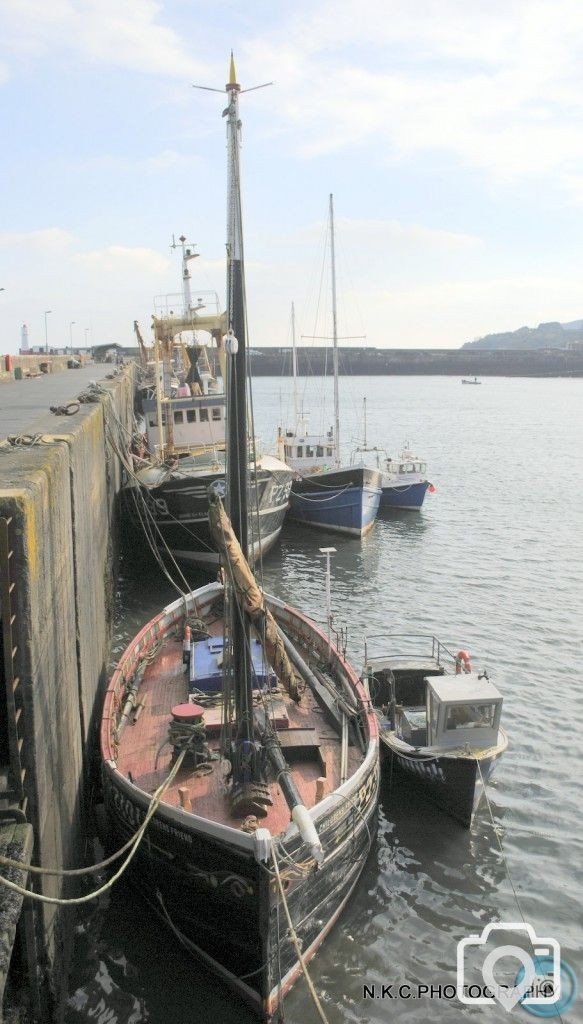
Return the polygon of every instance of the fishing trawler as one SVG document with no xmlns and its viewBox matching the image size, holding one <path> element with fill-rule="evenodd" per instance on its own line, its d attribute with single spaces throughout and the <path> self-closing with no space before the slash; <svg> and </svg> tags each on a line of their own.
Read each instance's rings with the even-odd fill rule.
<svg viewBox="0 0 583 1024">
<path fill-rule="evenodd" d="M 125 506 L 134 528 L 146 534 L 161 552 L 183 562 L 214 570 L 219 565 L 219 553 L 208 529 L 208 486 L 225 487 L 226 459 L 226 397 L 224 392 L 227 315 L 219 309 L 217 296 L 210 296 L 214 307 L 209 309 L 209 300 L 200 296 L 193 306 L 189 263 L 198 255 L 187 245 L 185 236 L 181 236 L 182 254 L 183 312 L 175 314 L 178 296 L 163 297 L 152 320 L 154 336 L 153 352 L 148 353 L 136 322 L 134 326 L 147 372 L 142 384 L 141 405 L 146 434 L 132 450 L 133 469 L 124 492 Z M 252 503 L 259 513 L 253 520 L 249 556 L 252 561 L 267 553 L 278 539 L 288 507 L 292 473 L 283 462 L 260 451 L 259 442 L 254 439 L 248 454 Z M 213 373 L 206 344 L 186 345 L 181 341 L 184 334 L 198 337 L 200 332 L 209 334 L 216 347 L 221 375 Z"/>
<path fill-rule="evenodd" d="M 468 651 L 461 650 L 454 654 L 434 636 L 400 635 L 372 635 L 365 638 L 365 663 L 363 673 L 372 701 L 379 711 L 381 750 L 390 767 L 389 778 L 399 770 L 421 787 L 430 799 L 467 827 L 471 825 L 495 766 L 507 747 L 509 739 L 500 724 L 503 697 L 485 673 L 473 672 Z"/>
<path fill-rule="evenodd" d="M 295 333 L 293 329 L 293 362 L 295 421 L 292 429 L 278 429 L 278 449 L 280 456 L 295 472 L 290 498 L 290 518 L 309 526 L 360 537 L 367 533 L 375 523 L 381 495 L 380 474 L 373 468 L 363 465 L 343 465 L 340 453 L 340 436 L 338 342 L 336 296 L 334 216 L 333 195 L 329 196 L 329 222 L 331 265 L 334 395 L 334 424 L 324 436 L 310 434 L 307 418 L 297 416 L 297 402 L 295 398 L 296 376 Z"/>
<path fill-rule="evenodd" d="M 299 610 L 263 594 L 246 562 L 250 544 L 247 400 L 245 293 L 239 187 L 239 87 L 231 56 L 227 112 L 229 208 L 228 224 L 227 385 L 228 401 L 227 518 L 219 486 L 209 489 L 210 529 L 224 564 L 224 582 L 214 582 L 177 600 L 144 626 L 122 655 L 107 690 L 101 729 L 104 799 L 112 830 L 120 844 L 134 836 L 133 882 L 167 926 L 177 942 L 214 971 L 263 1019 L 271 1019 L 342 911 L 361 874 L 374 835 L 379 776 L 377 719 L 358 674 L 325 634 Z"/>
</svg>

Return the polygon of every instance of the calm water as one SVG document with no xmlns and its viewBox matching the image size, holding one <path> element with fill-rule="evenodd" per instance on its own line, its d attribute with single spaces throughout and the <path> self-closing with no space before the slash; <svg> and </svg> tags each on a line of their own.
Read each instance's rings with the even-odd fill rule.
<svg viewBox="0 0 583 1024">
<path fill-rule="evenodd" d="M 511 742 L 489 791 L 503 856 L 486 806 L 469 833 L 409 794 L 391 790 L 380 807 L 377 843 L 349 908 L 312 964 L 312 975 L 330 1022 L 446 1021 L 459 1014 L 491 1024 L 510 1019 L 501 1006 L 468 1008 L 453 1000 L 363 1000 L 363 983 L 455 984 L 456 942 L 493 920 L 528 920 L 539 935 L 555 937 L 583 984 L 583 837 L 581 829 L 583 717 L 580 674 L 583 592 L 583 380 L 485 379 L 481 387 L 462 387 L 456 378 L 341 379 L 343 441 L 362 435 L 362 395 L 368 398 L 368 438 L 396 453 L 406 438 L 426 460 L 438 493 L 427 497 L 422 513 L 402 513 L 380 519 L 363 543 L 290 528 L 264 565 L 265 587 L 321 620 L 325 617 L 321 546 L 333 543 L 333 607 L 337 623 L 348 625 L 350 654 L 361 667 L 364 634 L 384 631 L 434 633 L 455 648 L 467 647 L 477 668 L 486 668 L 505 696 L 503 720 Z M 175 946 L 129 890 L 120 885 L 111 898 L 80 921 L 67 1024 L 151 1024 L 248 1021 L 245 1010 Z M 141 560 L 125 562 L 113 657 L 118 656 L 137 628 L 174 595 Z M 257 432 L 268 443 L 289 403 L 287 381 L 259 379 L 255 386 Z M 317 1020 L 302 980 L 285 1002 L 287 1024 Z M 321 382 L 303 394 L 304 407 L 322 409 Z M 581 1021 L 581 998 L 561 1019 Z M 519 1006 L 509 1016 L 527 1022 L 533 1018 Z M 324 424 L 332 422 L 330 403 Z M 320 411 L 311 424 L 319 429 Z"/>
</svg>

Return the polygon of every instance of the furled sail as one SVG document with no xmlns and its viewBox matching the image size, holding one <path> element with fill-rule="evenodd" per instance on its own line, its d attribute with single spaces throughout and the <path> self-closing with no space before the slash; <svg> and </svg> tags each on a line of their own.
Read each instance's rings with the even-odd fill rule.
<svg viewBox="0 0 583 1024">
<path fill-rule="evenodd" d="M 265 650 L 266 657 L 277 676 L 294 701 L 299 702 L 300 698 L 298 679 L 285 649 L 284 643 L 277 624 L 270 611 L 266 608 L 263 595 L 243 554 L 219 495 L 214 493 L 211 488 L 209 495 L 209 522 L 214 541 L 227 560 L 229 564 L 238 601 L 256 628 Z"/>
</svg>

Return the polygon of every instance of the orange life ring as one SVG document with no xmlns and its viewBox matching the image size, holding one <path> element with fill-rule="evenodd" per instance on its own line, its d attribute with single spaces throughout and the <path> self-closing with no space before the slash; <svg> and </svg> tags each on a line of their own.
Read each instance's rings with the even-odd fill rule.
<svg viewBox="0 0 583 1024">
<path fill-rule="evenodd" d="M 461 650 L 457 652 L 456 659 L 456 674 L 460 674 L 463 670 L 464 673 L 471 673 L 472 669 L 469 653 L 465 650 Z"/>
</svg>

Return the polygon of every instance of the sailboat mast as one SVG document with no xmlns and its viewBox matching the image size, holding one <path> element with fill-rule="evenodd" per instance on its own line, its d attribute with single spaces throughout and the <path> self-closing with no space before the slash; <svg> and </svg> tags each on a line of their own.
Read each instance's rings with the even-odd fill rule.
<svg viewBox="0 0 583 1024">
<path fill-rule="evenodd" d="M 334 213 L 333 196 L 330 193 L 329 202 L 330 232 L 331 264 L 332 299 L 333 352 L 334 390 L 334 409 L 335 463 L 336 467 L 340 467 L 339 405 L 338 372 L 338 343 L 337 320 L 336 278 L 335 255 Z"/>
<path fill-rule="evenodd" d="M 298 410 L 297 387 L 297 362 L 296 341 L 295 318 L 295 306 L 292 301 L 291 310 L 292 349 L 292 363 L 293 385 L 294 415 L 294 430 L 297 431 L 298 427 Z"/>
<path fill-rule="evenodd" d="M 228 482 L 227 505 L 230 519 L 245 559 L 249 557 L 248 528 L 248 501 L 249 469 L 246 400 L 246 329 L 239 152 L 240 148 L 239 91 L 232 53 L 227 87 L 227 126 L 228 178 L 227 185 L 227 313 L 229 329 L 226 341 L 227 359 L 228 453 L 227 478 Z M 242 785 L 255 781 L 252 767 L 247 779 L 239 771 L 241 763 L 253 764 L 252 746 L 254 739 L 252 678 L 249 655 L 250 647 L 250 632 L 246 617 L 240 614 L 236 601 L 232 601 L 230 628 L 232 648 L 232 670 L 235 675 L 235 711 L 237 727 L 233 765 L 234 783 Z"/>
<path fill-rule="evenodd" d="M 228 204 L 227 215 L 227 312 L 229 331 L 226 345 L 230 356 L 228 369 L 229 427 L 229 515 L 245 559 L 249 558 L 248 535 L 248 504 L 247 500 L 249 467 L 248 457 L 246 399 L 246 333 L 240 180 L 240 129 L 238 96 L 241 86 L 237 83 L 234 61 L 231 55 L 229 82 L 226 87 L 229 98 L 227 113 L 228 180 L 227 187 Z"/>
</svg>

